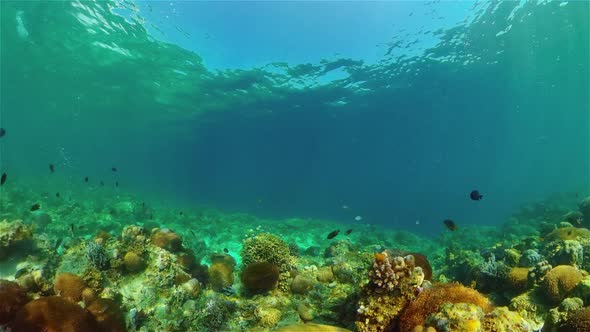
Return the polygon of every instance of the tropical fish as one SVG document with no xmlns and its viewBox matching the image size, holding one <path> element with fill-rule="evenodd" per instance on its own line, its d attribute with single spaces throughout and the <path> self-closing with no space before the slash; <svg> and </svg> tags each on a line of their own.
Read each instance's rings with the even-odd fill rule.
<svg viewBox="0 0 590 332">
<path fill-rule="evenodd" d="M 456 230 L 457 227 L 454 221 L 450 219 L 447 219 L 443 221 L 444 225 L 450 230 L 452 231 Z"/>
<path fill-rule="evenodd" d="M 6 182 L 7 176 L 7 175 L 4 171 L 4 174 L 3 172 L 0 178 L 0 185 L 2 185 Z"/>
<path fill-rule="evenodd" d="M 59 198 L 60 197 L 60 193 L 58 192 L 56 192 L 55 196 Z"/>
<path fill-rule="evenodd" d="M 226 248 L 225 248 L 222 250 L 226 253 L 229 253 L 229 250 Z"/>
<path fill-rule="evenodd" d="M 118 187 L 119 185 L 118 181 L 115 182 L 115 187 Z"/>
<path fill-rule="evenodd" d="M 481 200 L 483 197 L 484 196 L 480 194 L 478 190 L 473 190 L 472 192 L 471 190 L 470 196 L 471 200 Z"/>
<path fill-rule="evenodd" d="M 5 136 L 6 132 L 7 131 L 3 128 L 0 128 L 0 137 L 1 137 Z"/>
<path fill-rule="evenodd" d="M 54 173 L 54 165 L 53 164 L 49 164 L 49 168 L 51 173 Z"/>
<path fill-rule="evenodd" d="M 36 203 L 32 205 L 30 209 L 30 211 L 34 211 L 39 210 L 41 206 L 40 205 L 39 203 Z"/>
<path fill-rule="evenodd" d="M 112 167 L 111 169 L 113 172 L 117 172 L 118 171 L 116 167 Z"/>
<path fill-rule="evenodd" d="M 338 235 L 340 231 L 341 230 L 335 230 L 333 231 L 327 235 L 327 239 L 332 239 Z"/>
<path fill-rule="evenodd" d="M 345 235 L 348 235 L 352 233 L 350 232 L 354 231 L 352 229 L 348 229 L 345 233 Z"/>
<path fill-rule="evenodd" d="M 103 186 L 104 186 L 104 182 L 102 181 L 100 181 L 100 185 Z"/>
<path fill-rule="evenodd" d="M 87 175 L 84 179 L 84 180 L 86 183 L 90 180 L 89 179 Z"/>
</svg>

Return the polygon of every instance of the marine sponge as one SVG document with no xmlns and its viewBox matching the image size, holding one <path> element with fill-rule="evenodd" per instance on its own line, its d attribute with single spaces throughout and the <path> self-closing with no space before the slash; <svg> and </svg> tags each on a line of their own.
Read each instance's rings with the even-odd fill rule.
<svg viewBox="0 0 590 332">
<path fill-rule="evenodd" d="M 266 233 L 262 233 L 252 237 L 250 237 L 244 240 L 242 250 L 240 254 L 244 265 L 248 265 L 252 263 L 261 262 L 267 262 L 275 265 L 279 268 L 280 272 L 286 272 L 292 269 L 295 258 L 291 254 L 288 243 L 274 235 Z"/>
<path fill-rule="evenodd" d="M 26 293 L 17 283 L 5 280 L 0 280 L 0 325 L 8 323 L 23 306 L 29 301 L 29 299 Z"/>
<path fill-rule="evenodd" d="M 274 289 L 277 285 L 279 280 L 279 270 L 276 265 L 266 262 L 248 264 L 242 273 L 241 280 L 244 287 L 249 291 L 256 293 L 260 292 L 261 293 Z"/>
<path fill-rule="evenodd" d="M 227 287 L 231 287 L 234 281 L 233 272 L 233 267 L 227 264 L 222 263 L 218 262 L 220 263 L 215 263 L 210 266 L 208 272 L 208 279 L 212 289 L 219 292 L 220 291 Z"/>
<path fill-rule="evenodd" d="M 14 320 L 9 326 L 13 331 L 48 332 L 70 332 L 99 331 L 92 316 L 85 310 L 78 305 L 58 296 L 49 296 L 40 298 L 27 303 L 17 314 Z"/>
<path fill-rule="evenodd" d="M 176 252 L 182 250 L 182 238 L 177 234 L 168 229 L 159 229 L 157 228 L 152 230 L 151 240 L 152 244 L 153 244 L 159 247 L 167 250 L 171 252 Z"/>
<path fill-rule="evenodd" d="M 90 303 L 86 308 L 88 311 L 94 318 L 100 330 L 111 332 L 121 332 L 126 331 L 125 322 L 123 315 L 118 304 L 113 299 L 98 298 Z"/>
<path fill-rule="evenodd" d="M 446 284 L 436 284 L 431 288 L 427 289 L 420 293 L 416 299 L 409 304 L 400 316 L 400 332 L 411 332 L 417 325 L 424 325 L 425 319 L 431 314 L 438 312 L 444 303 L 470 303 L 478 306 L 482 309 L 484 313 L 490 312 L 493 308 L 492 304 L 486 297 L 475 290 L 456 283 L 450 283 Z"/>
<path fill-rule="evenodd" d="M 62 273 L 57 275 L 54 282 L 54 290 L 56 294 L 75 302 L 78 302 L 82 300 L 82 294 L 85 287 L 84 281 L 76 275 L 71 273 Z"/>
<path fill-rule="evenodd" d="M 542 290 L 552 302 L 556 303 L 562 300 L 583 278 L 582 272 L 573 266 L 565 265 L 560 265 L 551 269 L 545 276 L 541 286 Z"/>
</svg>

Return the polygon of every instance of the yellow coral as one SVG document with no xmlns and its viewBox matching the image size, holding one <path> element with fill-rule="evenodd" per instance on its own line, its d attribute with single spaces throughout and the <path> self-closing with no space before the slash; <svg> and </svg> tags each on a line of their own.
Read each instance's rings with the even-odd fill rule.
<svg viewBox="0 0 590 332">
<path fill-rule="evenodd" d="M 583 278 L 582 272 L 573 266 L 565 265 L 559 265 L 550 270 L 544 278 L 542 285 L 542 290 L 550 300 L 556 303 L 562 300 Z"/>
</svg>

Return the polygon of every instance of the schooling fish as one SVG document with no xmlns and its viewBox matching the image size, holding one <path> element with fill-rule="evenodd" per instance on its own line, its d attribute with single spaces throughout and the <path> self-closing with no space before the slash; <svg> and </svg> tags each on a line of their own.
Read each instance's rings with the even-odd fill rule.
<svg viewBox="0 0 590 332">
<path fill-rule="evenodd" d="M 348 229 L 345 233 L 345 235 L 350 235 L 353 230 L 352 229 Z"/>
<path fill-rule="evenodd" d="M 7 131 L 3 128 L 0 128 L 0 137 L 1 137 L 5 136 L 6 132 Z"/>
<path fill-rule="evenodd" d="M 39 210 L 41 206 L 40 205 L 39 203 L 36 203 L 32 205 L 30 209 L 30 211 L 34 211 Z"/>
<path fill-rule="evenodd" d="M 471 190 L 470 196 L 471 200 L 481 200 L 483 197 L 484 196 L 480 194 L 478 190 L 473 190 L 472 192 Z"/>
<path fill-rule="evenodd" d="M 113 172 L 117 172 L 118 171 L 116 167 L 112 167 L 111 169 Z"/>
<path fill-rule="evenodd" d="M 0 185 L 2 185 L 6 182 L 7 176 L 7 175 L 4 171 L 4 174 L 3 172 L 0 178 Z"/>
<path fill-rule="evenodd" d="M 49 168 L 51 173 L 54 173 L 54 165 L 53 164 L 49 164 Z"/>
<path fill-rule="evenodd" d="M 447 219 L 443 221 L 444 224 L 449 230 L 454 231 L 455 231 L 457 227 L 454 221 L 450 219 Z"/>
<path fill-rule="evenodd" d="M 332 239 L 338 235 L 340 231 L 341 230 L 335 230 L 333 231 L 327 235 L 327 239 Z"/>
</svg>

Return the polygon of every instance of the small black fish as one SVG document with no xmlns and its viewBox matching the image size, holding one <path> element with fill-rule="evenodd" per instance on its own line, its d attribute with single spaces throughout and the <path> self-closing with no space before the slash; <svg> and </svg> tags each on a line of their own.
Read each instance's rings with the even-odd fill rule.
<svg viewBox="0 0 590 332">
<path fill-rule="evenodd" d="M 481 200 L 483 197 L 484 196 L 480 194 L 478 190 L 472 190 L 470 194 L 470 198 L 473 200 Z"/>
<path fill-rule="evenodd" d="M 455 231 L 457 227 L 454 221 L 450 219 L 447 219 L 443 221 L 444 224 L 449 230 L 454 231 Z"/>
<path fill-rule="evenodd" d="M 142 202 L 142 207 L 145 207 L 145 202 Z"/>
<path fill-rule="evenodd" d="M 73 238 L 74 236 L 74 224 L 72 224 L 74 223 L 70 224 L 70 231 Z"/>
<path fill-rule="evenodd" d="M 104 186 L 104 182 L 102 181 L 100 181 L 100 185 L 103 186 Z"/>
<path fill-rule="evenodd" d="M 0 137 L 1 137 L 5 136 L 6 132 L 7 131 L 3 128 L 0 128 Z"/>
<path fill-rule="evenodd" d="M 54 173 L 54 165 L 53 164 L 49 164 L 49 168 L 51 173 Z"/>
<path fill-rule="evenodd" d="M 30 209 L 30 211 L 34 211 L 39 210 L 41 206 L 40 205 L 39 203 L 36 203 L 32 205 Z"/>
<path fill-rule="evenodd" d="M 55 195 L 58 199 L 60 197 L 60 193 L 58 192 L 57 191 Z"/>
<path fill-rule="evenodd" d="M 181 211 L 180 210 L 179 215 L 183 215 L 183 211 Z"/>
<path fill-rule="evenodd" d="M 333 231 L 327 235 L 327 239 L 332 239 L 338 235 L 340 231 L 341 230 L 335 230 Z"/>
<path fill-rule="evenodd" d="M 87 175 L 84 179 L 84 180 L 87 184 L 89 180 L 89 178 Z"/>
<path fill-rule="evenodd" d="M 112 167 L 111 169 L 113 172 L 117 172 L 118 171 L 116 167 Z"/>
<path fill-rule="evenodd" d="M 2 174 L 0 178 L 0 185 L 4 185 L 4 182 L 5 184 L 7 178 L 7 174 L 5 172 L 3 173 Z"/>
<path fill-rule="evenodd" d="M 345 235 L 350 235 L 353 230 L 352 229 L 348 229 L 345 233 Z"/>
<path fill-rule="evenodd" d="M 225 248 L 222 250 L 226 253 L 229 253 L 229 250 L 226 248 Z"/>
<path fill-rule="evenodd" d="M 119 185 L 118 181 L 115 182 L 115 187 L 118 187 Z"/>
</svg>

